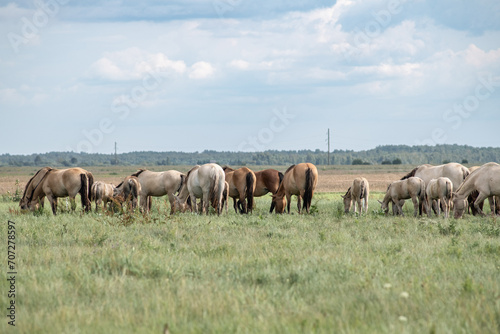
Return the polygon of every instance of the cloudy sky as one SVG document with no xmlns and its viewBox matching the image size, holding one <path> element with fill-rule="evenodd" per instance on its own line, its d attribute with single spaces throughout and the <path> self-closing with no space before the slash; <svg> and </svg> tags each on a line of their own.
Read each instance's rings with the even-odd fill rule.
<svg viewBox="0 0 500 334">
<path fill-rule="evenodd" d="M 99 1 L 40 0 L 36 1 L 0 1 L 0 108 L 1 112 L 0 153 L 23 154 L 63 151 L 112 153 L 116 141 L 119 152 L 142 151 L 258 151 L 272 149 L 327 149 L 327 129 L 331 131 L 331 149 L 364 150 L 387 144 L 466 144 L 474 146 L 499 146 L 500 104 L 500 2 L 496 0 L 358 0 L 287 0 L 266 1 L 254 0 Z"/>
</svg>

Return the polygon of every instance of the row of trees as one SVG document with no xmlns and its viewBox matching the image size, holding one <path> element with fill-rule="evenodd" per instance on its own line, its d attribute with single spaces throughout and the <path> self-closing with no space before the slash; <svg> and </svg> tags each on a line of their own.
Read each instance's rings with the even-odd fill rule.
<svg viewBox="0 0 500 334">
<path fill-rule="evenodd" d="M 41 154 L 23 155 L 14 155 L 6 154 L 0 155 L 0 166 L 50 166 L 57 167 L 82 166 L 131 165 L 149 166 L 154 165 L 191 165 L 216 162 L 222 165 L 289 165 L 306 161 L 319 165 L 328 165 L 328 152 L 317 150 L 248 152 L 223 152 L 206 150 L 192 153 L 182 152 L 134 152 L 119 154 L 93 154 L 69 152 L 53 152 Z M 496 162 L 500 161 L 500 148 L 478 148 L 462 145 L 411 146 L 400 145 L 393 145 L 389 146 L 380 146 L 368 151 L 334 150 L 330 155 L 330 164 L 335 165 L 370 164 L 408 164 L 417 165 L 426 163 L 433 164 L 439 164 L 452 161 L 465 163 L 480 164 L 492 161 Z"/>
</svg>

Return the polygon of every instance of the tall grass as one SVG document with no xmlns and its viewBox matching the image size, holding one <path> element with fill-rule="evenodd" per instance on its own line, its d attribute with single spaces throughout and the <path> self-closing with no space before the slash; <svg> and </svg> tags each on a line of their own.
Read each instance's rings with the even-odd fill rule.
<svg viewBox="0 0 500 334">
<path fill-rule="evenodd" d="M 153 212 L 147 216 L 139 214 L 87 214 L 66 212 L 53 217 L 48 207 L 38 215 L 18 213 L 16 203 L 0 203 L 2 245 L 6 245 L 6 221 L 15 220 L 17 229 L 18 295 L 15 300 L 18 305 L 17 330 L 24 333 L 160 333 L 167 322 L 171 333 L 492 333 L 500 332 L 500 227 L 494 219 L 469 217 L 457 221 L 440 218 L 412 218 L 412 203 L 405 205 L 406 217 L 383 216 L 372 198 L 368 216 L 343 215 L 339 194 L 316 194 L 313 200 L 313 214 L 297 215 L 294 201 L 291 215 L 268 215 L 269 197 L 257 199 L 257 209 L 250 215 L 199 216 L 187 213 L 170 216 L 164 200 L 155 200 Z M 1 279 L 0 287 L 4 299 L 8 283 Z M 0 323 L 0 332 L 7 333 L 7 318 Z"/>
</svg>

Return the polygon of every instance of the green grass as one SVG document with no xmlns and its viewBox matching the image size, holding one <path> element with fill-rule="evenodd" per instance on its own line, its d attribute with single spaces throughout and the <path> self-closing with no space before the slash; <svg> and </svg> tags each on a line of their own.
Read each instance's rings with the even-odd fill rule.
<svg viewBox="0 0 500 334">
<path fill-rule="evenodd" d="M 296 201 L 292 203 L 293 215 L 268 215 L 269 197 L 257 199 L 257 209 L 250 215 L 199 216 L 187 213 L 168 217 L 164 200 L 156 200 L 151 215 L 108 215 L 73 213 L 62 213 L 53 217 L 47 206 L 41 214 L 19 214 L 16 202 L 1 202 L 0 207 L 3 263 L 2 274 L 6 274 L 7 219 L 16 221 L 17 291 L 17 331 L 24 333 L 160 333 L 167 322 L 171 333 L 495 333 L 500 331 L 500 225 L 492 218 L 468 217 L 459 221 L 434 218 L 412 218 L 412 203 L 405 204 L 406 218 L 380 215 L 376 201 L 382 194 L 372 194 L 370 213 L 366 216 L 344 215 L 339 194 L 316 194 L 313 200 L 313 215 L 296 215 Z M 1 278 L 2 308 L 6 309 L 8 282 Z M 8 333 L 7 317 L 2 317 L 0 333 Z"/>
</svg>

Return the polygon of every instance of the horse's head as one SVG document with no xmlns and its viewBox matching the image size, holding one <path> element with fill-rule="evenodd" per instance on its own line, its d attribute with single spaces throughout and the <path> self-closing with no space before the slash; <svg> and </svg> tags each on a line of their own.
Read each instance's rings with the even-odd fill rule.
<svg viewBox="0 0 500 334">
<path fill-rule="evenodd" d="M 349 213 L 351 207 L 352 201 L 351 192 L 351 188 L 349 188 L 345 195 L 341 195 L 341 196 L 343 199 L 345 211 L 345 213 Z"/>
<path fill-rule="evenodd" d="M 272 195 L 272 200 L 275 205 L 275 210 L 276 214 L 280 214 L 284 213 L 286 202 L 285 197 L 277 194 L 273 194 L 275 195 Z"/>
<path fill-rule="evenodd" d="M 381 204 L 381 210 L 386 214 L 388 214 L 389 208 L 389 202 L 384 200 L 385 201 L 379 201 L 381 200 L 377 201 Z"/>
<path fill-rule="evenodd" d="M 457 219 L 462 218 L 464 212 L 466 207 L 467 207 L 467 201 L 468 200 L 459 198 L 456 193 L 453 193 L 452 198 L 453 198 L 454 218 Z"/>
<path fill-rule="evenodd" d="M 178 196 L 174 195 L 174 211 L 179 211 L 183 213 L 187 210 L 188 206 L 185 200 L 184 203 Z"/>
</svg>

